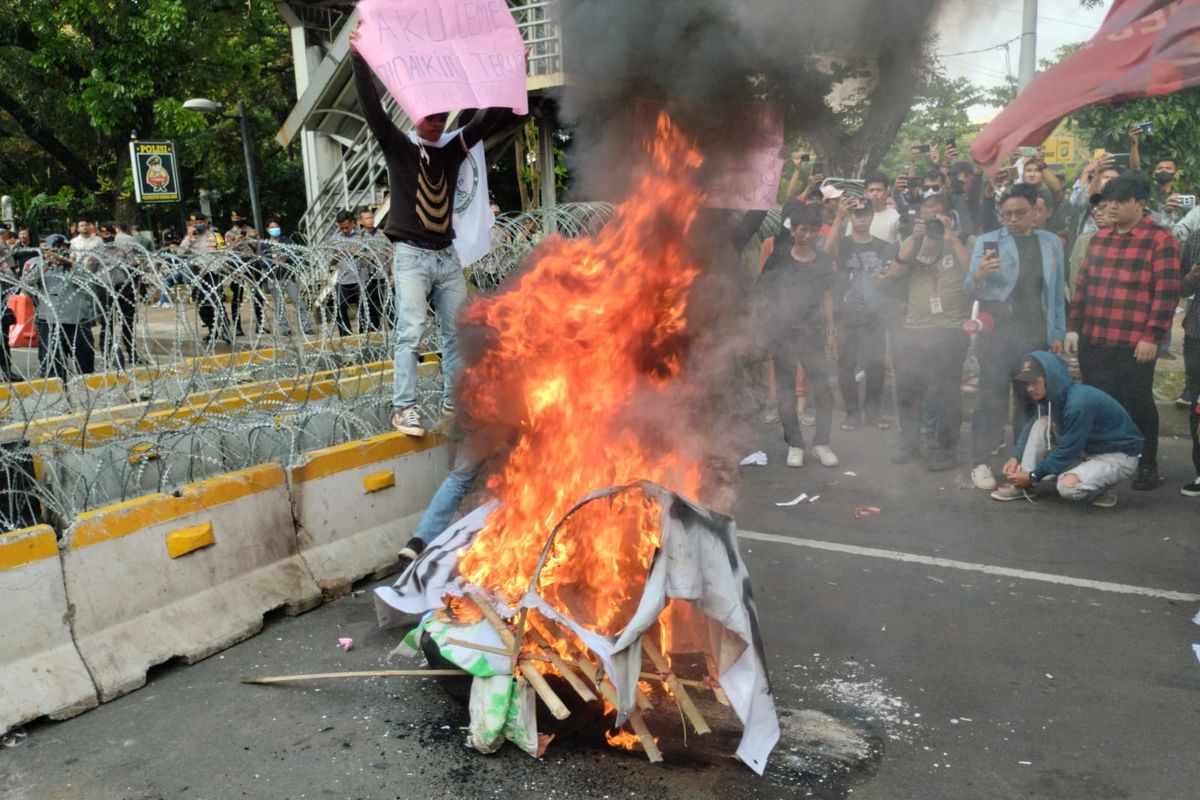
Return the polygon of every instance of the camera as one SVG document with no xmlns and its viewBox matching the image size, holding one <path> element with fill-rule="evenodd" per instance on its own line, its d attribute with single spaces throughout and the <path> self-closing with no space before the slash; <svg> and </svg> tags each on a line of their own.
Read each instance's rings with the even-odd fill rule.
<svg viewBox="0 0 1200 800">
<path fill-rule="evenodd" d="M 1179 206 L 1183 208 L 1194 208 L 1196 205 L 1196 195 L 1177 195 L 1176 200 Z"/>
<path fill-rule="evenodd" d="M 946 229 L 944 223 L 940 220 L 934 219 L 925 221 L 926 238 L 943 239 L 946 233 Z"/>
</svg>

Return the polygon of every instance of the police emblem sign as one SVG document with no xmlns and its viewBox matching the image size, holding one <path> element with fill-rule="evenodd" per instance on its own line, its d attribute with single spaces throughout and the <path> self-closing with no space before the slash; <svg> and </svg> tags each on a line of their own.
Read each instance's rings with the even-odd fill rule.
<svg viewBox="0 0 1200 800">
<path fill-rule="evenodd" d="M 182 201 L 174 143 L 170 141 L 161 142 L 133 141 L 130 144 L 134 177 L 134 186 L 137 203 L 173 203 Z"/>
</svg>

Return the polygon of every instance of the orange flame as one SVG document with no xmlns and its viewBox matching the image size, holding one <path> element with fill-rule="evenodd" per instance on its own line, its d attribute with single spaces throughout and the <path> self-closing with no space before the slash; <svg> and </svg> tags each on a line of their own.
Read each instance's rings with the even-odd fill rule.
<svg viewBox="0 0 1200 800">
<path fill-rule="evenodd" d="M 638 736 L 630 732 L 623 729 L 617 729 L 614 731 L 605 731 L 605 738 L 608 745 L 615 748 L 628 750 L 632 751 L 636 748 L 640 747 L 640 740 Z M 657 736 L 655 740 L 657 743 Z"/>
<path fill-rule="evenodd" d="M 696 148 L 662 115 L 634 191 L 595 238 L 548 238 L 511 290 L 475 301 L 464 313 L 464 322 L 489 332 L 492 344 L 482 359 L 464 369 L 461 382 L 465 404 L 479 424 L 516 428 L 515 444 L 487 485 L 501 503 L 471 547 L 460 555 L 459 568 L 465 578 L 515 604 L 526 591 L 553 525 L 578 501 L 595 489 L 646 478 L 694 498 L 700 490 L 699 458 L 680 449 L 646 418 L 645 409 L 669 414 L 671 384 L 683 374 L 689 289 L 701 269 L 687 238 L 704 197 L 692 178 L 702 160 Z M 622 628 L 640 596 L 640 588 L 659 540 L 659 504 L 638 491 L 586 505 L 560 530 L 538 584 L 545 599 L 598 632 L 613 633 Z"/>
</svg>

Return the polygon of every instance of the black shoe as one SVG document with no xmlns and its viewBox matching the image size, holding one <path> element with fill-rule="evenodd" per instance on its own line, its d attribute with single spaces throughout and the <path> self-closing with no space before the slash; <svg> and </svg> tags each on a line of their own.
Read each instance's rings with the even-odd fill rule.
<svg viewBox="0 0 1200 800">
<path fill-rule="evenodd" d="M 246 336 L 245 332 L 242 326 L 240 324 L 236 326 L 235 335 L 237 336 Z"/>
<path fill-rule="evenodd" d="M 426 543 L 417 537 L 413 537 L 407 542 L 406 546 L 399 551 L 399 561 L 401 568 L 405 568 L 414 561 L 423 553 L 426 548 Z"/>
<path fill-rule="evenodd" d="M 952 449 L 946 448 L 939 448 L 930 452 L 928 457 L 927 466 L 928 471 L 933 472 L 944 472 L 953 470 L 957 468 L 959 463 L 956 454 Z"/>
<path fill-rule="evenodd" d="M 1163 481 L 1156 467 L 1147 465 L 1138 468 L 1136 475 L 1132 484 L 1132 489 L 1140 491 L 1145 491 L 1152 490 L 1158 487 Z"/>
<path fill-rule="evenodd" d="M 1180 491 L 1183 496 L 1192 497 L 1200 496 L 1200 477 L 1198 477 L 1190 482 L 1183 485 Z"/>
<path fill-rule="evenodd" d="M 1190 400 L 1184 396 L 1180 396 L 1173 401 L 1176 407 L 1186 410 L 1190 410 L 1195 404 L 1195 400 Z"/>
<path fill-rule="evenodd" d="M 891 462 L 895 464 L 901 464 L 910 463 L 919 459 L 921 455 L 921 448 L 914 444 L 900 444 L 891 457 Z"/>
</svg>

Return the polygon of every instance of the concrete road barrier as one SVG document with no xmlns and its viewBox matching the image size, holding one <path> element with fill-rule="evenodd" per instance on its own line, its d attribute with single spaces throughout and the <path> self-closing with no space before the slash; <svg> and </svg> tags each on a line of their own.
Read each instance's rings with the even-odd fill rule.
<svg viewBox="0 0 1200 800">
<path fill-rule="evenodd" d="M 320 604 L 321 592 L 299 555 L 285 476 L 280 464 L 266 464 L 188 484 L 175 495 L 154 494 L 79 514 L 68 533 L 62 557 L 67 596 L 74 609 L 74 638 L 92 676 L 101 700 L 105 702 L 144 685 L 148 668 L 177 657 L 191 664 L 259 632 L 266 612 L 282 607 L 296 614 Z"/>
<path fill-rule="evenodd" d="M 0 732 L 42 716 L 63 720 L 98 705 L 96 690 L 72 639 L 63 575 L 55 533 L 50 527 L 42 525 L 0 535 L 0 601 L 5 607 L 0 619 Z"/>
<path fill-rule="evenodd" d="M 426 506 L 449 469 L 446 439 L 432 434 L 419 439 L 392 433 L 311 452 L 303 463 L 289 469 L 292 501 L 302 556 L 320 587 L 330 597 L 345 593 L 354 582 L 367 576 L 382 577 L 397 566 L 398 552 L 413 532 Z"/>
</svg>

